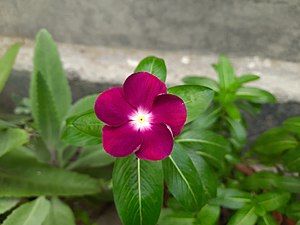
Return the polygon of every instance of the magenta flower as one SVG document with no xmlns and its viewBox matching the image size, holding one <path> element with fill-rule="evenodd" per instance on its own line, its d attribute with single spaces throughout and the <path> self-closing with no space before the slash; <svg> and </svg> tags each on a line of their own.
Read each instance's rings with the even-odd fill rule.
<svg viewBox="0 0 300 225">
<path fill-rule="evenodd" d="M 115 87 L 105 91 L 99 95 L 95 103 L 95 112 L 98 118 L 106 124 L 103 129 L 103 147 L 106 152 L 115 157 L 123 157 L 135 153 L 138 158 L 148 160 L 162 160 L 171 154 L 173 146 L 173 137 L 179 135 L 184 125 L 187 115 L 185 104 L 179 97 L 167 93 L 166 85 L 155 76 L 146 72 L 140 72 L 131 75 L 126 79 L 122 87 Z"/>
</svg>

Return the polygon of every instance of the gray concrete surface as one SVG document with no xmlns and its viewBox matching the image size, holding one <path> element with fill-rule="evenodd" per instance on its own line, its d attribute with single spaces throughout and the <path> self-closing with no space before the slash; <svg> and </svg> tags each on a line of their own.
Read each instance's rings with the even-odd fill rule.
<svg viewBox="0 0 300 225">
<path fill-rule="evenodd" d="M 267 57 L 284 60 L 300 61 L 300 0 L 294 0 L 153 0 L 84 0 L 0 0 L 0 34 L 4 35 L 26 37 L 32 38 L 40 28 L 46 28 L 54 35 L 56 39 L 62 42 L 113 47 L 126 47 L 144 49 L 177 50 L 191 50 L 197 54 L 223 53 L 238 56 L 254 56 Z"/>
<path fill-rule="evenodd" d="M 183 77 L 187 75 L 196 74 L 204 75 L 209 77 L 216 78 L 216 74 L 210 64 L 217 62 L 218 56 L 214 54 L 206 55 L 201 55 L 186 51 L 162 51 L 140 50 L 129 48 L 88 47 L 81 45 L 58 44 L 64 66 L 69 76 L 70 80 L 78 80 L 92 83 L 105 84 L 121 84 L 129 74 L 130 75 L 140 60 L 149 55 L 155 55 L 165 59 L 168 70 L 167 84 L 180 84 Z M 261 75 L 261 80 L 252 83 L 252 85 L 264 88 L 276 95 L 280 102 L 296 101 L 300 101 L 300 63 L 282 61 L 255 56 L 253 57 L 232 57 L 232 61 L 236 69 L 237 74 L 250 73 Z M 28 39 L 0 37 L 0 55 L 2 55 L 9 45 L 15 42 L 22 42 L 23 44 L 19 55 L 18 55 L 14 69 L 17 71 L 24 71 L 21 73 L 29 78 L 30 71 L 32 71 L 32 62 L 34 42 Z"/>
</svg>

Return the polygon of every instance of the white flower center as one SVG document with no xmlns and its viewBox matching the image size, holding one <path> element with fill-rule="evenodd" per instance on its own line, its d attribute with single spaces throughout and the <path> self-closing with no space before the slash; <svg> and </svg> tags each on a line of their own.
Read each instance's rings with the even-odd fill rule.
<svg viewBox="0 0 300 225">
<path fill-rule="evenodd" d="M 138 110 L 131 115 L 130 114 L 129 118 L 131 121 L 130 123 L 133 125 L 136 130 L 146 130 L 151 128 L 151 126 L 152 114 L 140 108 Z"/>
</svg>

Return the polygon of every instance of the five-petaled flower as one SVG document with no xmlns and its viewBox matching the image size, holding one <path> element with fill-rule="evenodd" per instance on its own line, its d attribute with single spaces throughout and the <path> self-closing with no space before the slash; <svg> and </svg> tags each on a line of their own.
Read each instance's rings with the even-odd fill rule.
<svg viewBox="0 0 300 225">
<path fill-rule="evenodd" d="M 98 118 L 106 124 L 103 129 L 103 147 L 106 152 L 115 157 L 123 157 L 135 153 L 138 158 L 148 160 L 162 160 L 171 154 L 174 142 L 173 138 L 180 134 L 186 120 L 187 114 L 185 105 L 181 98 L 171 94 L 167 94 L 167 90 L 166 85 L 155 76 L 146 72 L 140 72 L 131 75 L 126 79 L 122 87 L 115 87 L 107 90 L 99 95 L 95 103 L 95 112 Z"/>
</svg>

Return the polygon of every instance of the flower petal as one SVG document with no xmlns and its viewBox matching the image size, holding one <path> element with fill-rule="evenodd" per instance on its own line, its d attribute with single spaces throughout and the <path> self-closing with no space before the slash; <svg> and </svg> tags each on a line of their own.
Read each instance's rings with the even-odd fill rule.
<svg viewBox="0 0 300 225">
<path fill-rule="evenodd" d="M 160 95 L 156 97 L 154 101 L 152 110 L 153 120 L 154 123 L 164 123 L 170 127 L 172 131 L 174 136 L 175 136 L 179 135 L 183 127 L 187 117 L 187 111 L 184 103 L 182 99 L 174 95 L 168 94 L 163 94 L 165 95 Z"/>
<path fill-rule="evenodd" d="M 128 103 L 126 101 L 124 97 L 122 88 L 120 87 L 116 87 L 107 90 L 101 93 L 96 100 L 94 108 L 96 114 L 99 119 L 105 123 L 112 126 L 118 126 L 122 124 L 123 124 L 129 120 L 129 116 L 133 111 L 133 107 Z"/>
<path fill-rule="evenodd" d="M 128 123 L 125 124 L 119 127 L 104 126 L 103 131 L 103 147 L 106 152 L 115 157 L 122 157 L 127 156 L 131 154 L 138 149 L 142 142 L 141 133 L 133 129 L 133 127 Z"/>
<path fill-rule="evenodd" d="M 137 157 L 141 159 L 148 160 L 161 160 L 165 158 L 171 154 L 173 146 L 173 137 L 171 132 L 165 124 L 153 124 L 151 128 L 142 132 L 143 141 L 140 148 L 141 149 L 136 152 Z"/>
<path fill-rule="evenodd" d="M 125 81 L 123 85 L 123 89 L 125 98 L 130 104 L 137 108 L 141 107 L 146 109 L 150 109 L 154 100 L 155 97 L 160 94 L 165 93 L 167 89 L 165 84 L 161 81 L 155 76 L 149 73 L 145 72 L 139 72 L 129 76 Z"/>
</svg>

